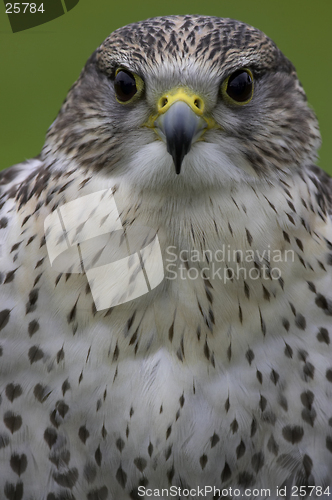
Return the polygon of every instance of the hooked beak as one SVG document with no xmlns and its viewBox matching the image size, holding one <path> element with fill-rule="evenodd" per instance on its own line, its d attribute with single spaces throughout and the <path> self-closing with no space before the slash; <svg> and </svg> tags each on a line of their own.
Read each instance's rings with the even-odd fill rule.
<svg viewBox="0 0 332 500">
<path fill-rule="evenodd" d="M 168 153 L 172 156 L 175 168 L 176 174 L 180 174 L 182 162 L 185 156 L 190 150 L 193 143 L 200 139 L 206 130 L 215 126 L 215 121 L 211 118 L 204 116 L 204 102 L 198 95 L 193 95 L 186 89 L 176 89 L 161 97 L 158 102 L 158 111 L 157 115 L 151 117 L 146 125 L 154 129 L 157 134 L 166 144 Z"/>
<path fill-rule="evenodd" d="M 180 174 L 182 162 L 184 157 L 190 150 L 192 143 L 201 137 L 207 127 L 206 121 L 195 114 L 189 106 L 184 101 L 177 101 L 171 106 L 167 112 L 159 116 L 155 122 L 156 131 L 166 144 L 168 153 L 172 156 L 175 168 L 176 174 Z"/>
</svg>

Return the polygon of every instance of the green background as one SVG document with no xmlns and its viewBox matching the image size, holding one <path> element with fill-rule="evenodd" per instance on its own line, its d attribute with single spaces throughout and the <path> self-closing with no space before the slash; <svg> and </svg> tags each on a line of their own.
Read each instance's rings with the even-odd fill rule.
<svg viewBox="0 0 332 500">
<path fill-rule="evenodd" d="M 80 0 L 77 6 L 66 14 L 48 23 L 28 30 L 12 34 L 3 3 L 0 6 L 0 169 L 37 155 L 41 150 L 47 129 L 54 119 L 69 88 L 77 78 L 86 60 L 98 45 L 115 29 L 128 23 L 159 15 L 195 13 L 235 18 L 259 28 L 272 38 L 296 67 L 301 81 L 306 91 L 309 102 L 315 110 L 319 120 L 324 144 L 320 151 L 319 165 L 332 175 L 332 147 L 331 88 L 332 84 L 331 37 L 332 2 L 328 0 L 239 0 L 235 1 L 209 0 L 189 0 L 149 1 L 141 2 L 130 0 L 113 2 L 104 0 Z"/>
</svg>

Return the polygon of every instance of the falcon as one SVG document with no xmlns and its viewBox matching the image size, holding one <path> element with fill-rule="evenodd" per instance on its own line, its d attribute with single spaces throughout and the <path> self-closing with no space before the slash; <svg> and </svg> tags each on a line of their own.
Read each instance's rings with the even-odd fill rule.
<svg viewBox="0 0 332 500">
<path fill-rule="evenodd" d="M 332 492 L 332 286 L 332 213 L 331 179 L 315 165 L 320 138 L 317 120 L 307 101 L 293 65 L 264 33 L 239 21 L 203 16 L 187 15 L 154 18 L 115 30 L 93 53 L 50 128 L 40 155 L 2 172 L 0 180 L 0 498 L 12 500 L 119 500 L 168 497 L 185 498 L 289 498 L 295 495 L 327 499 Z"/>
</svg>

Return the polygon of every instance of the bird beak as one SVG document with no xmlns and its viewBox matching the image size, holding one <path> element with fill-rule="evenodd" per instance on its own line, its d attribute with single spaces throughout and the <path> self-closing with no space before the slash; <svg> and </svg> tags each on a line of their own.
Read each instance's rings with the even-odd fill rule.
<svg viewBox="0 0 332 500">
<path fill-rule="evenodd" d="M 164 95 L 158 100 L 158 114 L 150 118 L 147 125 L 153 128 L 158 135 L 166 144 L 168 153 L 172 156 L 175 168 L 176 174 L 180 174 L 182 162 L 185 156 L 190 150 L 193 143 L 200 139 L 206 129 L 216 126 L 214 120 L 204 116 L 204 102 L 198 95 L 191 95 L 186 89 L 178 89 L 174 91 Z"/>
<path fill-rule="evenodd" d="M 182 101 L 176 101 L 169 109 L 166 113 L 160 115 L 155 122 L 156 131 L 166 144 L 168 153 L 172 156 L 175 167 L 176 174 L 180 174 L 181 167 L 184 156 L 190 151 L 191 146 L 204 132 L 207 127 L 207 123 L 201 117 L 196 115 L 188 105 Z"/>
</svg>

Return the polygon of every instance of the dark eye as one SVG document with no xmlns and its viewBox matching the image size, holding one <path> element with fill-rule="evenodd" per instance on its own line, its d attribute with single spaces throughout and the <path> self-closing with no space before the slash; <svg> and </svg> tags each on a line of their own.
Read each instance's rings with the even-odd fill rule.
<svg viewBox="0 0 332 500">
<path fill-rule="evenodd" d="M 248 70 L 241 70 L 236 71 L 228 78 L 226 90 L 227 95 L 233 100 L 239 103 L 243 103 L 247 102 L 252 98 L 253 92 L 253 78 L 251 72 Z"/>
<path fill-rule="evenodd" d="M 131 72 L 124 70 L 119 70 L 115 76 L 114 85 L 116 95 L 119 101 L 124 102 L 128 101 L 136 94 L 137 90 L 136 82 L 135 78 Z"/>
</svg>

